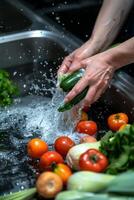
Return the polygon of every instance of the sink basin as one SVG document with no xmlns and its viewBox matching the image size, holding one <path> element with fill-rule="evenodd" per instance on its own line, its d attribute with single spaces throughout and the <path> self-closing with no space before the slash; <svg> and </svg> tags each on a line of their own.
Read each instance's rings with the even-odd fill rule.
<svg viewBox="0 0 134 200">
<path fill-rule="evenodd" d="M 1 112 L 0 127 L 0 150 L 1 148 L 0 157 L 0 194 L 7 193 L 33 186 L 35 181 L 35 170 L 33 173 L 33 168 L 28 163 L 28 159 L 26 156 L 26 144 L 31 137 L 37 137 L 38 129 L 35 130 L 36 133 L 32 132 L 32 134 L 22 132 L 22 127 L 25 128 L 25 123 L 27 116 L 23 115 L 23 110 L 29 109 L 28 105 L 34 100 L 35 100 L 34 104 L 29 108 L 37 112 L 37 119 L 40 119 L 41 111 L 36 109 L 37 103 L 40 104 L 41 98 L 45 105 L 46 99 L 49 103 L 56 86 L 56 76 L 58 67 L 61 63 L 62 59 L 73 49 L 73 42 L 67 38 L 59 34 L 53 32 L 40 30 L 35 31 L 31 31 L 8 35 L 0 38 L 0 68 L 7 70 L 10 74 L 12 79 L 16 82 L 20 89 L 19 101 L 15 102 L 14 108 L 15 110 L 14 114 L 7 109 L 3 112 L 7 115 L 2 122 L 3 109 Z M 104 124 L 109 114 L 116 112 L 126 112 L 129 116 L 131 123 L 134 119 L 134 111 L 133 107 L 134 103 L 134 99 L 133 95 L 134 87 L 133 80 L 124 73 L 117 73 L 114 77 L 111 86 L 98 102 L 92 106 L 89 114 L 98 124 L 107 129 L 106 125 Z M 20 113 L 16 113 L 16 109 L 20 108 Z M 25 101 L 20 101 L 22 98 Z M 34 118 L 32 123 L 35 123 Z"/>
</svg>

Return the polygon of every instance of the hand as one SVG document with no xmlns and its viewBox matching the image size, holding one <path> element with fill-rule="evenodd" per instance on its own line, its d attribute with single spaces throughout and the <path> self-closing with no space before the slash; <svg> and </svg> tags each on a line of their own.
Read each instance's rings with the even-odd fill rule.
<svg viewBox="0 0 134 200">
<path fill-rule="evenodd" d="M 97 54 L 97 45 L 90 39 L 79 48 L 74 51 L 69 55 L 66 57 L 65 58 L 62 63 L 61 66 L 58 71 L 58 75 L 61 75 L 67 73 L 71 73 L 81 68 L 82 66 L 81 67 L 81 62 L 82 60 L 87 58 L 95 54 L 96 52 Z"/>
<path fill-rule="evenodd" d="M 108 86 L 110 81 L 113 76 L 114 70 L 115 70 L 113 66 L 109 64 L 108 60 L 106 58 L 105 53 L 101 53 L 89 58 L 88 58 L 84 60 L 79 63 L 80 66 L 85 69 L 85 72 L 82 78 L 66 96 L 64 100 L 66 102 L 70 101 L 71 100 L 77 95 L 81 92 L 84 91 L 82 90 L 88 86 L 89 86 L 89 89 L 85 98 L 82 103 L 83 106 L 88 106 L 95 102 L 101 95 L 106 89 Z"/>
</svg>

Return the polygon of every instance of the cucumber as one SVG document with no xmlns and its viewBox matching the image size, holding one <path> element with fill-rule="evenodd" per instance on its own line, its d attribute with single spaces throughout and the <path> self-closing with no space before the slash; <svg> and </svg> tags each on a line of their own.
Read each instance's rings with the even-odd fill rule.
<svg viewBox="0 0 134 200">
<path fill-rule="evenodd" d="M 69 110 L 75 105 L 81 101 L 86 95 L 89 88 L 90 87 L 86 87 L 82 92 L 75 97 L 69 102 L 65 103 L 58 108 L 59 113 L 60 112 L 63 112 Z"/>
<path fill-rule="evenodd" d="M 70 74 L 64 78 L 62 80 L 60 83 L 60 88 L 65 92 L 69 92 L 74 86 L 81 78 L 83 75 L 83 71 L 82 70 L 78 70 L 74 72 L 75 73 Z"/>
<path fill-rule="evenodd" d="M 73 190 L 71 191 L 67 191 L 61 192 L 56 196 L 55 200 L 77 200 L 86 199 L 87 197 L 87 200 L 92 196 L 94 195 L 92 193 L 84 192 L 82 192 Z"/>
<path fill-rule="evenodd" d="M 75 190 L 85 192 L 93 192 L 91 193 L 103 191 L 106 187 L 107 188 L 110 183 L 115 177 L 114 175 L 110 175 L 101 173 L 97 173 L 88 171 L 79 171 L 81 172 L 77 172 L 70 176 L 68 181 L 67 184 L 67 189 L 70 190 Z"/>
</svg>

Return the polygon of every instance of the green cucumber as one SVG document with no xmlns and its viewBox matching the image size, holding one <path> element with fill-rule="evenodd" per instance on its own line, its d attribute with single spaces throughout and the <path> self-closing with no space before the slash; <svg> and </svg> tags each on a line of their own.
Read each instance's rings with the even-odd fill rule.
<svg viewBox="0 0 134 200">
<path fill-rule="evenodd" d="M 89 88 L 90 87 L 86 87 L 82 92 L 75 97 L 69 102 L 65 103 L 58 108 L 59 113 L 60 112 L 63 112 L 69 110 L 75 105 L 81 101 L 86 95 Z"/>
<path fill-rule="evenodd" d="M 74 86 L 81 78 L 83 75 L 83 71 L 82 70 L 78 70 L 74 72 L 75 73 L 70 74 L 64 78 L 62 80 L 60 83 L 60 88 L 65 92 L 69 92 Z"/>
<path fill-rule="evenodd" d="M 79 191 L 71 190 L 73 191 L 65 191 L 61 192 L 57 195 L 55 200 L 77 200 L 86 199 L 87 198 L 88 199 L 93 196 L 93 193 L 91 193 Z"/>
</svg>

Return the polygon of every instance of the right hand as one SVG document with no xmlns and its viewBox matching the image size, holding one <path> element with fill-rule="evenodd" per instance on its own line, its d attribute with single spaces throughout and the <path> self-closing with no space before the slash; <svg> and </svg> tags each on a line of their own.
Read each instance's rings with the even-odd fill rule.
<svg viewBox="0 0 134 200">
<path fill-rule="evenodd" d="M 93 43 L 91 39 L 89 40 L 80 47 L 74 51 L 66 57 L 65 58 L 62 63 L 58 71 L 58 75 L 62 75 L 66 73 L 71 73 L 83 67 L 80 65 L 81 61 L 97 53 L 98 53 L 97 48 L 95 44 L 96 43 Z"/>
</svg>

